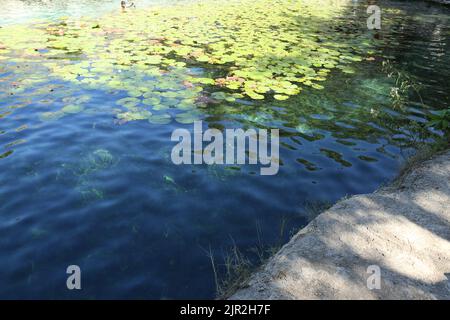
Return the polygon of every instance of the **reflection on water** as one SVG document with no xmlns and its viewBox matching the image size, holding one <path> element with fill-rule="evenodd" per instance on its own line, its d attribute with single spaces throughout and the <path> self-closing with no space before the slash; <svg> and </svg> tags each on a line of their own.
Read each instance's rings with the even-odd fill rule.
<svg viewBox="0 0 450 320">
<path fill-rule="evenodd" d="M 0 14 L 0 26 L 5 25 L 21 23 L 45 19 L 52 19 L 67 16 L 77 17 L 84 16 L 96 16 L 113 11 L 120 11 L 120 0 L 31 0 L 2 0 L 1 4 L 2 8 Z M 182 2 L 184 0 L 134 0 L 133 2 L 139 9 L 150 5 L 162 5 L 172 3 Z"/>
<path fill-rule="evenodd" d="M 214 279 L 207 253 L 210 247 L 219 263 L 228 247 L 235 244 L 252 258 L 251 249 L 261 244 L 269 246 L 287 240 L 288 231 L 303 226 L 311 218 L 305 209 L 310 203 L 333 202 L 348 194 L 370 192 L 395 175 L 403 160 L 418 144 L 433 140 L 433 134 L 424 126 L 429 112 L 450 106 L 449 91 L 449 15 L 443 8 L 419 3 L 390 2 L 383 5 L 386 28 L 377 33 L 369 33 L 364 28 L 365 7 L 360 5 L 330 9 L 333 13 L 301 10 L 302 20 L 287 15 L 277 24 L 273 14 L 267 15 L 249 42 L 221 41 L 209 44 L 210 37 L 225 38 L 223 33 L 240 34 L 255 26 L 251 19 L 239 18 L 240 23 L 233 26 L 233 14 L 218 21 L 212 11 L 204 11 L 202 19 L 182 20 L 158 25 L 147 22 L 162 19 L 155 14 L 135 11 L 132 16 L 108 12 L 115 9 L 116 1 L 9 1 L 0 17 L 7 23 L 17 17 L 33 26 L 18 23 L 0 28 L 0 217 L 0 284 L 0 297 L 83 298 L 200 298 L 214 296 Z M 180 127 L 192 129 L 192 122 L 198 119 L 210 128 L 279 128 L 281 135 L 281 170 L 275 177 L 261 177 L 253 166 L 174 166 L 170 159 L 172 130 Z M 407 79 L 383 69 L 381 61 L 388 61 L 420 87 L 420 95 L 413 91 L 406 93 L 399 102 L 392 93 L 398 83 Z M 83 292 L 65 291 L 65 269 L 70 264 L 79 264 L 83 273 Z M 67 14 L 72 16 L 91 15 L 91 18 L 58 19 Z M 237 66 L 238 75 L 228 76 L 230 64 Z M 266 13 L 257 10 L 252 19 Z M 241 86 L 241 77 L 251 84 Z M 198 43 L 189 40 L 194 32 Z M 155 2 L 139 0 L 140 4 Z"/>
</svg>

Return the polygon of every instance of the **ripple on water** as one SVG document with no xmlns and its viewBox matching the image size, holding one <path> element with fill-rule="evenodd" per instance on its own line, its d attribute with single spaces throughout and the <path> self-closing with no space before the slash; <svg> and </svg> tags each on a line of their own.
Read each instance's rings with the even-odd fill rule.
<svg viewBox="0 0 450 320">
<path fill-rule="evenodd" d="M 395 64 L 420 79 L 424 104 L 416 97 L 410 97 L 403 109 L 393 110 L 390 89 L 396 81 L 381 71 L 377 54 L 375 61 L 363 61 L 347 73 L 331 71 L 321 91 L 305 88 L 301 94 L 286 101 L 273 100 L 261 102 L 243 98 L 216 101 L 208 96 L 208 87 L 199 98 L 200 108 L 186 97 L 179 111 L 172 92 L 179 92 L 181 74 L 142 78 L 138 73 L 130 73 L 135 88 L 114 87 L 109 81 L 107 90 L 86 84 L 75 86 L 71 80 L 52 80 L 32 76 L 38 66 L 20 66 L 31 81 L 38 81 L 22 92 L 15 84 L 18 75 L 7 65 L 0 66 L 0 232 L 0 297 L 17 298 L 211 298 L 214 294 L 214 280 L 208 256 L 209 248 L 220 264 L 233 244 L 252 258 L 252 249 L 261 244 L 271 246 L 286 240 L 290 231 L 305 225 L 312 217 L 307 211 L 307 203 L 331 203 L 349 194 L 371 192 L 398 173 L 403 153 L 412 151 L 404 146 L 410 143 L 416 127 L 410 124 L 423 124 L 429 112 L 449 105 L 448 88 L 449 60 L 444 54 L 448 49 L 448 15 L 422 5 L 391 1 L 386 7 L 401 10 L 389 16 L 398 26 L 383 32 L 379 45 L 386 56 L 392 56 Z M 180 127 L 192 130 L 192 119 L 203 119 L 205 127 L 227 128 L 232 127 L 259 128 L 277 126 L 282 133 L 280 152 L 282 163 L 279 174 L 272 177 L 259 177 L 259 168 L 247 165 L 235 167 L 196 165 L 174 166 L 170 160 L 172 131 Z M 32 6 L 28 16 L 23 7 L 4 6 L 27 19 L 34 19 L 45 11 L 56 17 L 71 11 L 75 2 L 52 2 L 56 7 Z M 74 293 L 64 289 L 66 267 L 71 264 L 79 264 L 83 271 L 83 291 Z M 114 1 L 103 1 L 100 8 L 91 1 L 78 1 L 80 10 L 90 12 L 107 8 Z M 207 69 L 203 64 L 187 71 L 199 78 L 220 71 Z M 160 116 L 152 121 L 130 121 L 142 115 L 143 109 Z M 162 90 L 163 95 L 154 97 L 142 88 L 142 84 Z M 129 90 L 136 99 L 126 100 L 122 106 L 116 102 L 124 98 Z M 0 18 L 12 15 L 9 11 L 0 13 Z M 127 110 L 133 114 L 122 115 Z"/>
</svg>

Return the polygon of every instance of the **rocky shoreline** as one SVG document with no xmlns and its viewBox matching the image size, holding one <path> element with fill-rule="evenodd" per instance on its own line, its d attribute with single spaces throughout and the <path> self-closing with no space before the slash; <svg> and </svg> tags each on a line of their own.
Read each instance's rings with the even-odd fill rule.
<svg viewBox="0 0 450 320">
<path fill-rule="evenodd" d="M 367 195 L 357 195 L 341 201 L 320 215 L 308 225 L 297 233 L 261 270 L 253 275 L 245 286 L 236 292 L 230 299 L 450 299 L 450 152 L 448 151 L 419 165 L 389 186 Z"/>
</svg>

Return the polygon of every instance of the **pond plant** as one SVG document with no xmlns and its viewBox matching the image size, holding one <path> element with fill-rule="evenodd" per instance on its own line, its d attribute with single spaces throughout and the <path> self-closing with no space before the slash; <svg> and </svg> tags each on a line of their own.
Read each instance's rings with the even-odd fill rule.
<svg viewBox="0 0 450 320">
<path fill-rule="evenodd" d="M 225 102 L 232 103 L 237 99 L 285 101 L 308 87 L 321 91 L 331 70 L 353 74 L 352 64 L 363 60 L 372 49 L 364 34 L 335 32 L 336 24 L 328 23 L 343 12 L 345 1 L 325 2 L 323 6 L 317 6 L 315 1 L 264 0 L 256 1 L 239 1 L 195 3 L 135 10 L 106 15 L 99 19 L 86 18 L 80 19 L 62 18 L 56 22 L 10 26 L 0 29 L 0 59 L 8 61 L 7 70 L 13 74 L 5 80 L 11 86 L 6 94 L 50 95 L 51 100 L 59 99 L 62 107 L 43 112 L 41 120 L 56 120 L 67 115 L 85 111 L 89 99 L 65 100 L 75 88 L 98 90 L 110 90 L 118 95 L 113 111 L 120 124 L 145 119 L 154 124 L 166 124 L 171 118 L 183 124 L 190 123 L 199 118 L 202 112 L 195 112 L 206 105 Z M 50 79 L 72 84 L 64 93 L 63 87 L 48 83 Z M 211 71 L 198 74 L 194 68 Z M 177 112 L 166 112 L 169 107 Z"/>
</svg>

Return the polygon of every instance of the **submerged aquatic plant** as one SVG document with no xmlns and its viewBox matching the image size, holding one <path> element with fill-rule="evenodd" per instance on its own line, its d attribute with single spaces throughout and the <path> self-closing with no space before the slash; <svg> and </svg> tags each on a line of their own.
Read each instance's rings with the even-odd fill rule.
<svg viewBox="0 0 450 320">
<path fill-rule="evenodd" d="M 102 174 L 105 170 L 109 170 L 118 163 L 118 159 L 113 156 L 109 150 L 101 148 L 95 150 L 82 155 L 78 163 L 65 163 L 61 166 L 64 171 L 63 177 L 68 175 L 76 178 L 76 185 L 75 189 L 81 196 L 84 201 L 92 201 L 102 199 L 105 195 L 99 186 L 101 179 L 97 176 Z"/>
<path fill-rule="evenodd" d="M 403 108 L 408 101 L 410 91 L 412 90 L 418 95 L 423 105 L 423 102 L 420 93 L 420 84 L 407 73 L 395 67 L 391 60 L 385 60 L 382 64 L 384 72 L 387 72 L 388 77 L 393 78 L 395 82 L 390 91 L 390 95 L 392 100 L 393 106 L 395 109 L 399 109 Z"/>
</svg>

